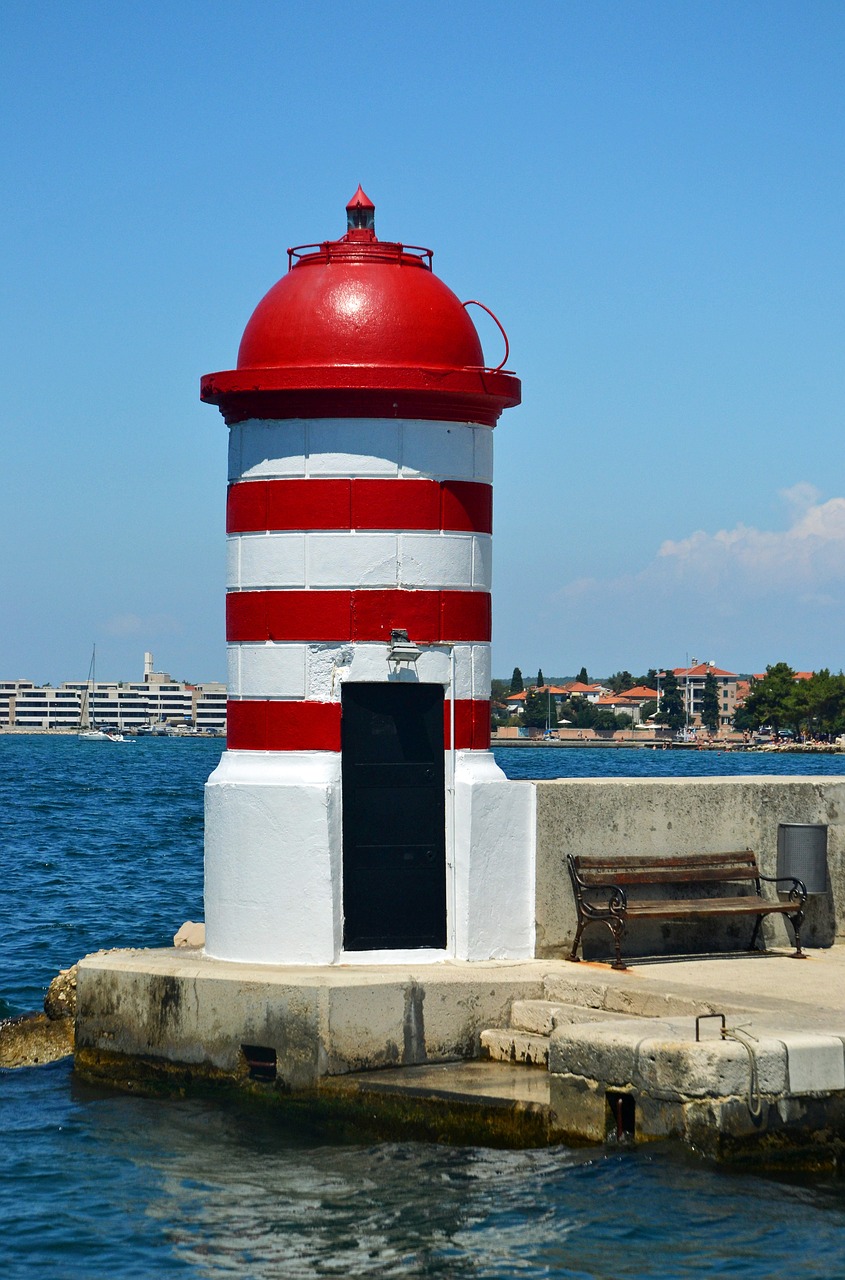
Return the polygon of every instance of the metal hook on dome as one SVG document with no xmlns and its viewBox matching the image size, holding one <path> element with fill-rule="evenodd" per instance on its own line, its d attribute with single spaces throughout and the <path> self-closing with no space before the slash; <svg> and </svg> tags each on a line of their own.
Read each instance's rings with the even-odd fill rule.
<svg viewBox="0 0 845 1280">
<path fill-rule="evenodd" d="M 509 353 L 509 342 L 507 334 L 502 324 L 492 310 L 484 304 L 477 300 L 468 300 L 462 303 L 463 307 L 466 308 L 471 305 L 476 305 L 486 312 L 494 321 L 501 333 L 505 344 L 505 354 L 500 364 L 490 371 L 496 373 L 503 369 L 508 359 Z"/>
</svg>

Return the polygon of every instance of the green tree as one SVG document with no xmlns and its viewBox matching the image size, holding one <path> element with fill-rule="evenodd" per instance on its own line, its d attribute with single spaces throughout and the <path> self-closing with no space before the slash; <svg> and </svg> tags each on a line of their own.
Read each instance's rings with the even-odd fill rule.
<svg viewBox="0 0 845 1280">
<path fill-rule="evenodd" d="M 586 667 L 582 666 L 576 678 L 576 681 L 585 685 L 589 684 L 589 678 Z"/>
<path fill-rule="evenodd" d="M 524 686 L 522 674 L 519 667 L 515 667 L 511 678 L 510 687 L 510 693 L 513 694 L 524 692 Z"/>
<path fill-rule="evenodd" d="M 804 707 L 804 724 L 814 732 L 829 735 L 841 733 L 845 727 L 845 674 L 832 675 L 828 669 L 821 669 L 808 681 L 795 682 L 793 692 L 793 702 L 796 708 Z"/>
<path fill-rule="evenodd" d="M 719 685 L 712 671 L 708 670 L 705 678 L 703 690 L 701 719 L 703 724 L 712 732 L 717 732 L 719 725 L 720 706 L 719 695 Z"/>
<path fill-rule="evenodd" d="M 585 697 L 575 697 L 566 701 L 560 709 L 559 718 L 568 721 L 571 726 L 580 729 L 594 728 L 596 709 Z"/>
<path fill-rule="evenodd" d="M 615 693 L 620 693 L 635 686 L 635 679 L 629 671 L 624 670 L 619 672 L 614 673 L 606 682 L 609 688 Z"/>
<path fill-rule="evenodd" d="M 747 708 L 745 704 L 735 709 L 733 720 L 733 728 L 740 732 L 746 732 L 750 731 L 756 727 L 752 713 Z"/>
<path fill-rule="evenodd" d="M 491 699 L 494 701 L 503 702 L 510 692 L 509 682 L 507 679 L 495 678 L 491 678 Z"/>
<path fill-rule="evenodd" d="M 654 719 L 677 731 L 684 725 L 685 717 L 683 698 L 677 679 L 672 670 L 666 670 L 663 679 L 660 703 L 660 710 Z"/>
<path fill-rule="evenodd" d="M 767 667 L 765 676 L 762 680 L 753 682 L 743 708 L 744 715 L 740 718 L 747 727 L 756 728 L 769 724 L 776 733 L 793 721 L 796 711 L 794 671 L 787 663 L 778 663 Z"/>
<path fill-rule="evenodd" d="M 545 681 L 543 675 L 541 667 L 538 671 L 537 680 L 536 684 L 539 689 L 545 687 Z"/>
<path fill-rule="evenodd" d="M 526 696 L 524 709 L 522 717 L 522 723 L 529 727 L 538 728 L 545 728 L 549 717 L 549 695 L 536 689 L 530 689 Z"/>
<path fill-rule="evenodd" d="M 656 699 L 651 699 L 642 704 L 640 711 L 641 722 L 646 722 L 653 716 L 654 716 L 657 710 L 657 703 Z"/>
<path fill-rule="evenodd" d="M 829 673 L 825 671 L 819 673 L 809 681 L 793 681 L 783 707 L 784 721 L 796 736 L 805 731 L 816 733 L 822 731 L 822 723 L 826 718 L 826 711 L 834 709 L 837 700 L 835 690 L 828 686 Z"/>
</svg>

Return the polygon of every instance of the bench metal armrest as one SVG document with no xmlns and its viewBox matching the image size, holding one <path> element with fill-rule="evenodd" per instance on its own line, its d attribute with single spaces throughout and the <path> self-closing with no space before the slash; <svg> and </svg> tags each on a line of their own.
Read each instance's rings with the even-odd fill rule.
<svg viewBox="0 0 845 1280">
<path fill-rule="evenodd" d="M 608 916 L 620 918 L 624 917 L 627 911 L 627 896 L 623 887 L 610 883 L 587 885 L 582 887 L 582 895 L 590 893 L 608 894 L 606 904 L 593 903 L 582 896 L 580 902 L 580 908 L 585 916 L 592 918 L 603 918 Z"/>
<path fill-rule="evenodd" d="M 805 903 L 808 895 L 804 883 L 799 879 L 795 877 L 772 877 L 760 875 L 759 880 L 774 884 L 786 883 L 792 886 L 788 893 L 790 901 L 799 903 L 802 908 Z"/>
<path fill-rule="evenodd" d="M 627 909 L 627 897 L 624 888 L 610 882 L 604 883 L 586 883 L 576 869 L 572 855 L 567 855 L 568 866 L 575 890 L 576 904 L 580 913 L 587 918 L 623 917 Z M 593 902 L 585 898 L 585 894 L 607 894 L 606 905 Z"/>
</svg>

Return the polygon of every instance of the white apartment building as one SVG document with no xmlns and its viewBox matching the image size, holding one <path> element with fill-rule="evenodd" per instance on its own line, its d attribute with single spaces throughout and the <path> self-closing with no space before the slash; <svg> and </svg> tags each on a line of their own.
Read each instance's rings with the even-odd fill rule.
<svg viewBox="0 0 845 1280">
<path fill-rule="evenodd" d="M 719 700 L 719 727 L 727 728 L 731 726 L 736 708 L 738 675 L 717 667 L 711 662 L 698 663 L 694 658 L 692 665 L 686 668 L 675 668 L 674 672 L 684 701 L 685 712 L 690 725 L 698 727 L 702 722 L 704 684 L 708 673 L 715 678 Z"/>
<path fill-rule="evenodd" d="M 220 681 L 194 685 L 175 681 L 166 673 L 154 672 L 152 653 L 145 653 L 144 681 L 138 683 L 69 681 L 56 687 L 35 685 L 30 680 L 0 681 L 0 724 L 33 730 L 72 729 L 79 726 L 84 718 L 86 722 L 125 732 L 166 732 L 199 730 L 211 733 L 226 733 L 226 685 Z"/>
</svg>

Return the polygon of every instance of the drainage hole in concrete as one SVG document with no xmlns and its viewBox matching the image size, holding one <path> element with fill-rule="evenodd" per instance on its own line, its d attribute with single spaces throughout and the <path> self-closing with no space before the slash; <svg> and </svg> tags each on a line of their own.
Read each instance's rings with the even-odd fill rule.
<svg viewBox="0 0 845 1280">
<path fill-rule="evenodd" d="M 250 1079 L 263 1082 L 275 1082 L 277 1073 L 277 1055 L 275 1049 L 261 1046 L 242 1044 L 241 1051 L 247 1066 Z"/>
<path fill-rule="evenodd" d="M 607 1111 L 606 1128 L 607 1140 L 611 1142 L 622 1142 L 631 1141 L 635 1138 L 636 1118 L 636 1106 L 634 1094 L 623 1092 L 608 1092 L 606 1095 Z"/>
</svg>

